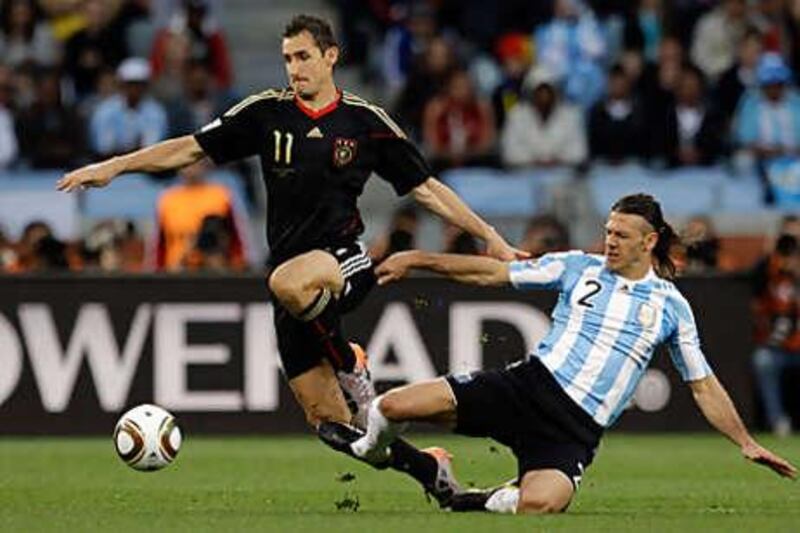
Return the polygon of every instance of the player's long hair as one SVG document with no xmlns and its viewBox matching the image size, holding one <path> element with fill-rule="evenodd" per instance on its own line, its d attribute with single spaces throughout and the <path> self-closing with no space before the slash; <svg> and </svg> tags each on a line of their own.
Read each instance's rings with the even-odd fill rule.
<svg viewBox="0 0 800 533">
<path fill-rule="evenodd" d="M 655 260 L 654 268 L 660 277 L 668 279 L 674 278 L 676 271 L 676 267 L 670 255 L 671 248 L 680 242 L 680 238 L 673 229 L 664 219 L 660 204 L 651 195 L 640 193 L 626 196 L 621 198 L 612 206 L 611 211 L 624 214 L 632 214 L 641 216 L 652 226 L 658 235 L 658 240 L 652 252 Z"/>
</svg>

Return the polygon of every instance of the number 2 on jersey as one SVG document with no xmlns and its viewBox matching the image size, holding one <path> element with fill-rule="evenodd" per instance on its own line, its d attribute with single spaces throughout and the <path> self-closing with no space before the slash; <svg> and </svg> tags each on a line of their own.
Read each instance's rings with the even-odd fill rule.
<svg viewBox="0 0 800 533">
<path fill-rule="evenodd" d="M 590 288 L 588 292 L 578 300 L 578 304 L 589 308 L 593 308 L 594 304 L 589 300 L 592 298 L 598 293 L 602 290 L 602 285 L 598 281 L 594 280 L 587 280 L 584 285 Z"/>
<path fill-rule="evenodd" d="M 285 155 L 283 163 L 287 165 L 291 164 L 293 137 L 292 133 L 284 133 L 277 130 L 273 130 L 275 144 L 274 155 L 275 163 L 282 163 L 281 156 Z M 286 141 L 285 144 L 285 148 L 283 151 L 283 155 L 281 149 L 282 141 L 285 136 Z"/>
</svg>

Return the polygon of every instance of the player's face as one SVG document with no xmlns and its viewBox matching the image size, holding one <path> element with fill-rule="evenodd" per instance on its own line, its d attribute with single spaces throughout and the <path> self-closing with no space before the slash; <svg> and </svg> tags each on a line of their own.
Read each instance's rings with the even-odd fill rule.
<svg viewBox="0 0 800 533">
<path fill-rule="evenodd" d="M 282 50 L 289 82 L 297 95 L 302 99 L 313 100 L 323 86 L 333 83 L 333 67 L 338 57 L 338 48 L 330 47 L 323 53 L 312 35 L 306 30 L 297 35 L 283 39 Z"/>
<path fill-rule="evenodd" d="M 657 234 L 647 221 L 642 217 L 638 215 L 611 212 L 606 224 L 605 247 L 606 264 L 611 271 L 628 276 L 646 272 L 651 263 L 651 254 L 657 240 Z"/>
</svg>

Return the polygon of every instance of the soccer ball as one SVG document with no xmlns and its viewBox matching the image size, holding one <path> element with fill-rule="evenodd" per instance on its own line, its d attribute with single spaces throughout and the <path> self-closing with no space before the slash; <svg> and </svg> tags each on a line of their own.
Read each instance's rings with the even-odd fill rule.
<svg viewBox="0 0 800 533">
<path fill-rule="evenodd" d="M 113 438 L 116 450 L 120 458 L 130 467 L 142 471 L 152 471 L 161 469 L 170 464 L 175 458 L 180 448 L 182 441 L 182 434 L 172 415 L 162 408 L 151 404 L 143 404 L 129 410 L 121 416 L 115 427 Z"/>
</svg>

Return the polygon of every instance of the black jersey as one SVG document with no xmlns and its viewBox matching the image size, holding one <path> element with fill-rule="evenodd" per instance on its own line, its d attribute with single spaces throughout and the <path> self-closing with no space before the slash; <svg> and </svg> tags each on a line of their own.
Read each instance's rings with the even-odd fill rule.
<svg viewBox="0 0 800 533">
<path fill-rule="evenodd" d="M 207 155 L 218 164 L 253 155 L 259 155 L 268 194 L 267 235 L 271 250 L 270 263 L 275 265 L 303 252 L 351 241 L 360 235 L 364 228 L 357 206 L 357 199 L 373 171 L 392 184 L 398 195 L 404 195 L 431 176 L 431 170 L 420 153 L 383 109 L 347 92 L 340 93 L 336 102 L 315 112 L 304 106 L 290 89 L 266 91 L 246 98 L 219 118 L 196 133 L 195 137 Z"/>
</svg>

